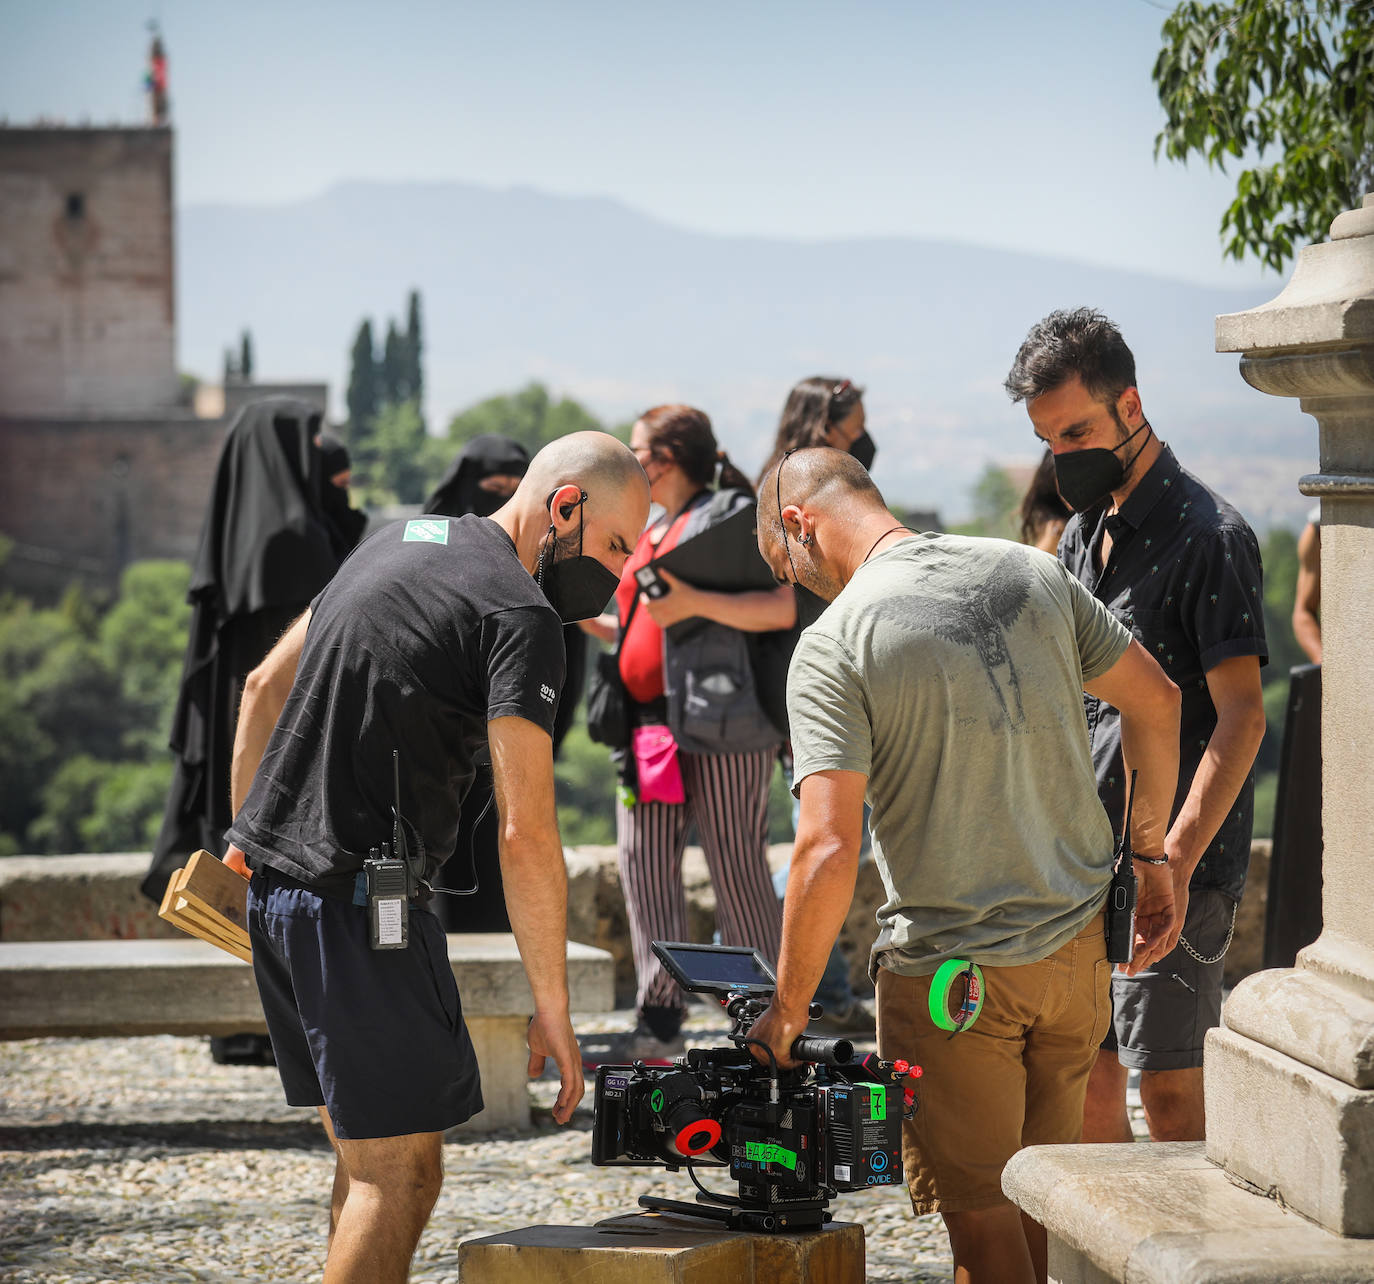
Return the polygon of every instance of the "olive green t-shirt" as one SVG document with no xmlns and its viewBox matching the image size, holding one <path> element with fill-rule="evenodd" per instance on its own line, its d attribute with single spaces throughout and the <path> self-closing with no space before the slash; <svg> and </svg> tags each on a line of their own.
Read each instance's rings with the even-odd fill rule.
<svg viewBox="0 0 1374 1284">
<path fill-rule="evenodd" d="M 871 964 L 914 976 L 933 972 L 948 956 L 1005 966 L 1042 960 L 1079 932 L 1103 901 L 1110 874 L 1114 836 L 1096 789 L 1082 700 L 1082 686 L 1113 666 L 1129 646 L 1130 634 L 1053 556 L 1001 540 L 927 534 L 903 540 L 863 564 L 821 618 L 802 633 L 789 670 L 788 693 L 796 787 L 816 771 L 843 770 L 866 774 L 874 856 L 886 890 Z"/>
</svg>

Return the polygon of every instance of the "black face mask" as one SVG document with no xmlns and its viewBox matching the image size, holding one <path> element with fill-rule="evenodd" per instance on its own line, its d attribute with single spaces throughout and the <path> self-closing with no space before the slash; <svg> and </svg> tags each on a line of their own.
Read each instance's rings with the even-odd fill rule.
<svg viewBox="0 0 1374 1284">
<path fill-rule="evenodd" d="M 1072 452 L 1064 452 L 1054 456 L 1056 483 L 1061 496 L 1075 512 L 1083 512 L 1123 486 L 1128 470 L 1145 447 L 1138 448 L 1128 464 L 1123 465 L 1116 452 L 1151 426 L 1147 421 L 1114 448 L 1093 448 Z"/>
<path fill-rule="evenodd" d="M 507 502 L 507 497 L 498 492 L 485 490 L 478 486 L 473 486 L 471 496 L 467 504 L 467 511 L 479 516 L 487 517 L 492 515 Z"/>
<path fill-rule="evenodd" d="M 554 526 L 550 525 L 545 544 L 541 549 L 535 579 L 542 591 L 565 625 L 601 615 L 619 585 L 619 578 L 595 558 L 583 554 L 582 545 L 584 519 L 580 510 L 579 523 L 578 555 L 560 560 L 557 555 L 557 539 Z M 584 490 L 578 503 L 579 509 L 585 504 L 587 497 Z"/>
<path fill-rule="evenodd" d="M 865 429 L 851 444 L 848 452 L 867 470 L 871 470 L 876 454 L 876 444 Z"/>
</svg>

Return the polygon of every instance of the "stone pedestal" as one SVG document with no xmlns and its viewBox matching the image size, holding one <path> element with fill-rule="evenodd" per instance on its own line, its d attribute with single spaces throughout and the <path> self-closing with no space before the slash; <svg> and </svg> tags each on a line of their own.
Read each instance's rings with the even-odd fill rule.
<svg viewBox="0 0 1374 1284">
<path fill-rule="evenodd" d="M 1337 217 L 1329 242 L 1302 250 L 1291 283 L 1274 301 L 1255 310 L 1217 319 L 1217 349 L 1242 352 L 1241 375 L 1261 392 L 1295 397 L 1318 424 L 1320 471 L 1300 479 L 1300 490 L 1322 500 L 1323 932 L 1290 969 L 1257 973 L 1237 986 L 1206 1049 L 1207 1155 L 1230 1175 L 1276 1197 L 1337 1235 L 1374 1236 L 1374 892 L 1367 873 L 1374 867 L 1374 718 L 1374 666 L 1370 662 L 1374 625 L 1374 197 L 1366 197 L 1363 208 Z"/>
<path fill-rule="evenodd" d="M 1209 1032 L 1205 1050 L 1206 1141 L 1204 1146 L 1060 1147 L 1025 1150 L 1006 1169 L 1003 1189 L 1050 1232 L 1052 1277 L 1061 1281 L 1374 1280 L 1374 1238 L 1374 1217 L 1374 881 L 1374 662 L 1374 195 L 1333 222 L 1330 241 L 1301 250 L 1290 284 L 1268 305 L 1216 320 L 1217 349 L 1242 353 L 1241 374 L 1261 392 L 1296 398 L 1318 424 L 1320 471 L 1301 478 L 1300 490 L 1321 500 L 1323 674 L 1322 678 L 1323 932 L 1290 969 L 1258 972 L 1237 985 L 1222 1013 L 1223 1028 Z"/>
<path fill-rule="evenodd" d="M 827 1284 L 863 1284 L 865 1273 L 864 1236 L 860 1225 L 834 1222 L 821 1230 L 771 1235 L 740 1232 L 688 1218 L 646 1213 L 612 1218 L 592 1226 L 543 1225 L 467 1241 L 459 1247 L 459 1274 L 465 1284 L 572 1284 L 594 1279 L 599 1284 Z"/>
</svg>

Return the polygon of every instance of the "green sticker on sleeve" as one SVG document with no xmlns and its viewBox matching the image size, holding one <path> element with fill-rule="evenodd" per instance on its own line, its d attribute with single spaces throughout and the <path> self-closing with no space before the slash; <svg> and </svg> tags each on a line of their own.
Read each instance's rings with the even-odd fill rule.
<svg viewBox="0 0 1374 1284">
<path fill-rule="evenodd" d="M 448 541 L 449 523 L 447 519 L 412 519 L 407 521 L 403 536 L 403 542 L 428 542 L 446 545 Z"/>
<path fill-rule="evenodd" d="M 885 1120 L 887 1116 L 887 1087 L 879 1085 L 870 1087 L 869 1093 L 870 1115 L 870 1120 Z"/>
</svg>

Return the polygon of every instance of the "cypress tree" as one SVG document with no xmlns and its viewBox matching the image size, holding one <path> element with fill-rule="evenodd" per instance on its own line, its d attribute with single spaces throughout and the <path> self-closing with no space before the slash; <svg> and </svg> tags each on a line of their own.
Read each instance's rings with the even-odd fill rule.
<svg viewBox="0 0 1374 1284">
<path fill-rule="evenodd" d="M 246 383 L 252 381 L 254 363 L 253 358 L 253 347 L 250 333 L 246 328 L 242 333 L 239 366 L 239 374 Z"/>
<path fill-rule="evenodd" d="M 419 404 L 423 398 L 422 352 L 423 344 L 421 329 L 420 299 L 418 290 L 412 289 L 409 295 L 406 340 L 406 350 L 408 362 L 408 379 L 411 397 Z"/>
<path fill-rule="evenodd" d="M 369 433 L 378 408 L 378 371 L 370 320 L 366 319 L 360 325 L 351 351 L 351 369 L 347 393 L 347 401 L 350 438 L 356 444 L 361 444 Z"/>
<path fill-rule="evenodd" d="M 398 331 L 394 321 L 389 321 L 382 361 L 382 400 L 389 405 L 397 405 L 409 398 L 408 365 L 405 340 Z"/>
</svg>

